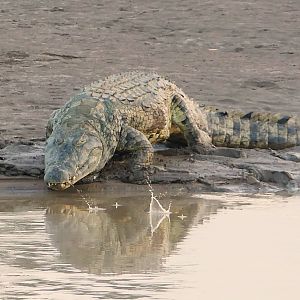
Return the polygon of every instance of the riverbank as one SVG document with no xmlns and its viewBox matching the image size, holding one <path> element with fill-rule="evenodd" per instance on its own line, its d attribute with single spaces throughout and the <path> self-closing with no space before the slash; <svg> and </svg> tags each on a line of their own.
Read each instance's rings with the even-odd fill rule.
<svg viewBox="0 0 300 300">
<path fill-rule="evenodd" d="M 103 3 L 98 1 L 53 3 L 24 0 L 18 1 L 7 1 L 1 6 L 0 47 L 0 104 L 0 174 L 7 176 L 26 175 L 43 177 L 43 144 L 45 137 L 45 126 L 52 111 L 60 107 L 84 85 L 113 73 L 134 70 L 154 71 L 166 76 L 184 90 L 188 95 L 201 104 L 214 105 L 226 110 L 237 109 L 248 111 L 271 111 L 289 114 L 300 114 L 299 73 L 300 50 L 299 35 L 295 28 L 300 28 L 299 6 L 296 0 L 287 3 L 277 0 L 263 0 L 255 3 L 231 0 L 202 2 L 173 0 L 144 2 L 111 1 Z M 297 162 L 288 162 L 274 156 L 268 151 L 249 150 L 250 161 L 220 157 L 207 158 L 188 154 L 169 158 L 156 156 L 167 164 L 167 168 L 157 160 L 156 182 L 198 182 L 213 189 L 230 185 L 234 182 L 240 184 L 245 182 L 256 189 L 266 182 L 272 182 L 285 187 L 298 182 Z M 117 174 L 106 172 L 104 178 L 115 178 Z M 287 151 L 300 153 L 298 148 Z M 177 160 L 181 165 L 177 169 Z"/>
</svg>

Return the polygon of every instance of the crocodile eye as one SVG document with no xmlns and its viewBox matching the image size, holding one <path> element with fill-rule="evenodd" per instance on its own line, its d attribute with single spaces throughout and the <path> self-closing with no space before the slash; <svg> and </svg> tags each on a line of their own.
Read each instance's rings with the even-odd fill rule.
<svg viewBox="0 0 300 300">
<path fill-rule="evenodd" d="M 63 141 L 63 138 L 59 137 L 55 139 L 55 144 L 59 145 L 63 143 L 64 139 Z"/>
</svg>

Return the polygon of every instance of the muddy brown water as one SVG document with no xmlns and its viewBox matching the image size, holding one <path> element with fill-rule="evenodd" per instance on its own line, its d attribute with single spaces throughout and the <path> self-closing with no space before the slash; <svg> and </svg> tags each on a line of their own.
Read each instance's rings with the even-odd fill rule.
<svg viewBox="0 0 300 300">
<path fill-rule="evenodd" d="M 276 194 L 252 195 L 209 193 L 205 194 L 186 189 L 179 185 L 154 186 L 154 191 L 163 208 L 167 209 L 171 202 L 170 215 L 157 213 L 158 207 L 149 214 L 150 194 L 147 187 L 122 184 L 96 184 L 80 186 L 80 192 L 74 188 L 63 193 L 47 191 L 41 181 L 23 180 L 2 180 L 0 198 L 0 299 L 184 299 L 276 299 L 299 299 L 300 293 L 299 281 L 300 275 L 300 215 L 300 194 Z"/>
</svg>

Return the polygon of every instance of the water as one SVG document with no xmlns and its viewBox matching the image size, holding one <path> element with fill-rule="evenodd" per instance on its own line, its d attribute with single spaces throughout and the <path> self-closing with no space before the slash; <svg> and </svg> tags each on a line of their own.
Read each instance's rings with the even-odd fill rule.
<svg viewBox="0 0 300 300">
<path fill-rule="evenodd" d="M 233 194 L 201 194 L 194 192 L 187 192 L 179 186 L 154 187 L 152 201 L 148 190 L 143 187 L 134 188 L 126 185 L 107 186 L 102 184 L 85 186 L 81 196 L 75 189 L 63 193 L 46 191 L 40 183 L 21 182 L 14 184 L 1 182 L 0 206 L 0 299 L 190 299 L 299 299 L 300 295 L 300 199 L 299 195 L 280 195 L 244 196 Z M 166 192 L 165 197 L 154 197 L 160 191 Z"/>
</svg>

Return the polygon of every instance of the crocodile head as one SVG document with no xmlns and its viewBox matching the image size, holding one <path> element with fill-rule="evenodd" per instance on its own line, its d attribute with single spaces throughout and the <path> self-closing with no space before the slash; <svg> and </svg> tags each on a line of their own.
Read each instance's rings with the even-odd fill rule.
<svg viewBox="0 0 300 300">
<path fill-rule="evenodd" d="M 64 190 L 71 186 L 84 177 L 94 172 L 99 166 L 103 151 L 101 140 L 97 134 L 82 126 L 82 127 L 73 128 L 65 132 L 59 129 L 54 130 L 47 141 L 45 149 L 45 172 L 44 181 L 50 189 L 57 190 Z"/>
</svg>

